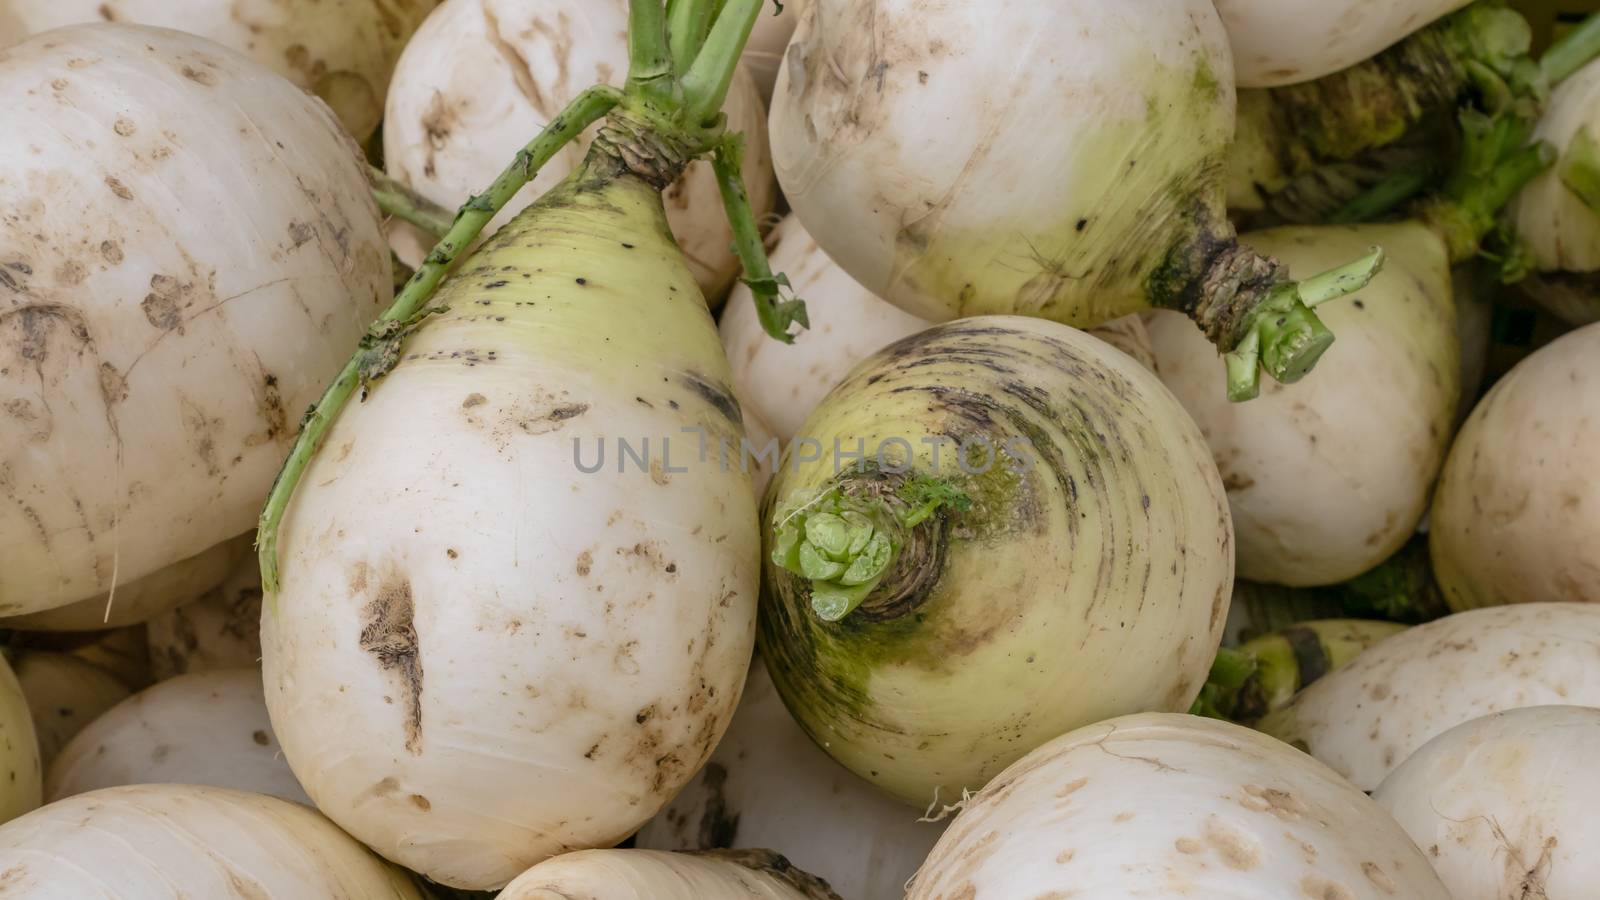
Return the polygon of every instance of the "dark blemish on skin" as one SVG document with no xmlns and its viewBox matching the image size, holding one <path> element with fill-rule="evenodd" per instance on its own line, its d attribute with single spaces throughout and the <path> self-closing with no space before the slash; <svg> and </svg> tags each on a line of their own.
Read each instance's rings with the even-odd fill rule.
<svg viewBox="0 0 1600 900">
<path fill-rule="evenodd" d="M 211 73 L 203 70 L 199 70 L 186 65 L 181 70 L 183 76 L 187 79 L 206 86 L 212 86 L 216 84 L 216 77 Z"/>
<path fill-rule="evenodd" d="M 466 397 L 461 404 L 462 408 L 472 408 L 486 403 L 486 398 L 483 394 L 474 392 Z"/>
<path fill-rule="evenodd" d="M 1080 218 L 1076 223 L 1076 231 L 1082 232 L 1087 226 L 1088 222 L 1087 218 Z"/>
<path fill-rule="evenodd" d="M 124 200 L 132 200 L 134 196 L 130 189 L 116 177 L 109 175 L 105 177 L 104 182 L 116 196 Z"/>
<path fill-rule="evenodd" d="M 1353 300 L 1353 304 L 1356 308 L 1361 309 L 1365 309 L 1365 305 L 1363 301 L 1359 299 Z"/>
<path fill-rule="evenodd" d="M 575 279 L 576 284 L 582 286 L 587 284 L 587 280 L 583 277 L 579 277 Z"/>
<path fill-rule="evenodd" d="M 507 286 L 509 282 L 506 280 L 496 280 L 498 281 L 491 282 L 484 285 L 485 289 L 495 289 Z M 486 304 L 489 301 L 479 301 Z"/>
<path fill-rule="evenodd" d="M 581 415 L 589 409 L 589 404 L 579 403 L 558 407 L 552 411 L 545 417 L 552 421 L 561 422 Z"/>
<path fill-rule="evenodd" d="M 630 250 L 635 249 L 635 245 L 625 242 L 621 243 L 622 248 Z"/>
<path fill-rule="evenodd" d="M 682 383 L 716 409 L 731 422 L 742 427 L 743 420 L 741 411 L 737 401 L 728 388 L 712 383 L 696 373 L 685 373 L 682 377 Z"/>
<path fill-rule="evenodd" d="M 269 738 L 266 732 L 262 730 L 255 730 L 252 734 L 252 739 L 254 743 L 260 746 L 267 746 L 269 742 Z"/>
<path fill-rule="evenodd" d="M 413 754 L 420 754 L 422 745 L 422 713 L 420 702 L 423 686 L 423 671 L 420 658 L 420 644 L 414 624 L 414 605 L 411 586 L 408 579 L 401 577 L 379 587 L 376 597 L 363 608 L 364 623 L 359 636 L 359 647 L 376 657 L 381 669 L 396 673 L 401 683 L 405 708 L 405 748 Z"/>
<path fill-rule="evenodd" d="M 310 224 L 302 222 L 291 222 L 288 227 L 288 234 L 294 248 L 297 248 L 312 240 L 314 236 L 314 229 Z"/>
</svg>

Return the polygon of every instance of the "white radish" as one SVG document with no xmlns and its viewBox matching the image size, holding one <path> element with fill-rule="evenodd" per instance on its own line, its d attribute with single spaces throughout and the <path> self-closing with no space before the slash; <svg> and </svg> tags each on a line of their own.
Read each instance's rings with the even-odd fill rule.
<svg viewBox="0 0 1600 900">
<path fill-rule="evenodd" d="M 124 627 L 145 622 L 182 604 L 188 603 L 219 586 L 242 562 L 252 557 L 252 536 L 247 533 L 132 581 L 117 585 L 114 592 L 55 608 L 0 619 L 0 626 L 24 630 L 59 631 L 93 631 Z"/>
<path fill-rule="evenodd" d="M 13 668 L 31 713 L 38 742 L 41 768 L 46 770 L 59 751 L 74 736 L 102 713 L 129 697 L 131 691 L 111 673 L 79 658 L 65 654 L 36 651 L 26 651 L 16 655 Z"/>
<path fill-rule="evenodd" d="M 513 0 L 445 0 L 417 32 L 401 58 L 390 87 L 384 124 L 385 166 L 389 174 L 431 201 L 453 210 L 492 180 L 527 139 L 591 84 L 620 84 L 628 69 L 627 4 L 624 0 L 549 0 L 534 4 Z M 711 164 L 702 161 L 693 164 L 663 194 L 670 226 L 704 295 L 715 303 L 725 294 L 739 268 Z M 744 182 L 757 218 L 771 211 L 776 197 L 766 136 L 765 108 L 754 80 L 741 67 L 724 106 L 730 130 L 745 135 Z M 483 231 L 487 236 L 574 170 L 583 159 L 590 135 L 567 146 Z M 395 247 L 402 261 L 415 267 L 435 240 L 415 229 L 397 229 Z"/>
<path fill-rule="evenodd" d="M 832 760 L 807 737 L 783 706 L 763 663 L 757 658 L 730 728 L 702 772 L 660 813 L 637 834 L 636 847 L 657 850 L 780 847 L 795 865 L 826 880 L 841 896 L 855 900 L 896 900 L 943 830 L 944 825 L 920 820 L 920 812 L 885 796 Z"/>
<path fill-rule="evenodd" d="M 1405 0 L 1398 2 L 1363 0 L 1216 0 L 1216 8 L 1227 28 L 1234 58 L 1235 80 L 1239 87 L 1266 87 L 1308 81 L 1340 70 L 1373 56 L 1425 25 L 1471 2 L 1467 0 Z"/>
<path fill-rule="evenodd" d="M 1593 765 L 1595 749 L 1600 746 L 1600 709 L 1569 706 L 1538 706 L 1500 712 L 1463 723 L 1428 741 L 1383 781 L 1372 797 L 1400 823 L 1425 854 L 1455 900 L 1502 900 L 1506 898 L 1577 898 L 1589 895 L 1600 882 L 1600 860 L 1593 851 L 1597 840 L 1594 810 L 1600 805 L 1600 782 Z"/>
<path fill-rule="evenodd" d="M 1159 897 L 1316 898 L 1320 900 L 1449 900 L 1450 895 L 1399 826 L 1376 804 L 1326 767 L 1283 744 L 1239 726 L 1193 716 L 1142 713 L 1084 727 L 1040 747 L 1001 774 L 966 803 L 908 889 L 907 900 L 1011 900 L 1023 897 Z"/>
<path fill-rule="evenodd" d="M 201 36 L 239 52 L 327 102 L 352 135 L 364 140 L 379 125 L 388 78 L 406 41 L 435 4 L 434 0 L 161 0 L 0 0 L 0 47 L 5 47 L 8 30 L 16 39 L 61 26 L 102 21 L 172 28 Z"/>
<path fill-rule="evenodd" d="M 260 628 L 262 597 L 259 568 L 253 555 L 221 585 L 194 601 L 156 617 L 146 624 L 152 675 L 158 681 L 180 674 L 221 669 L 258 667 L 261 659 Z"/>
<path fill-rule="evenodd" d="M 7 49 L 0 62 L 0 322 L 0 591 L 0 613 L 12 615 L 63 606 L 155 572 L 247 530 L 294 437 L 297 420 L 392 291 L 389 259 L 358 151 L 326 106 L 262 67 L 216 44 L 177 32 L 119 24 L 60 28 Z"/>
<path fill-rule="evenodd" d="M 9 662 L 0 656 L 0 822 L 8 821 L 39 806 L 41 802 L 41 780 L 40 749 L 28 700 Z"/>
<path fill-rule="evenodd" d="M 1463 722 L 1495 712 L 1527 706 L 1566 704 L 1600 706 L 1600 606 L 1568 603 L 1535 603 L 1472 610 L 1414 627 L 1381 642 L 1300 692 L 1288 706 L 1262 720 L 1257 727 L 1310 753 L 1365 790 L 1373 790 L 1391 771 L 1431 738 Z"/>
<path fill-rule="evenodd" d="M 260 671 L 253 668 L 215 671 L 178 676 L 155 685 L 114 706 L 77 734 L 61 751 L 50 766 L 45 782 L 45 795 L 50 803 L 66 797 L 117 785 L 155 783 L 200 784 L 254 792 L 310 804 L 274 740 L 263 697 Z"/>
<path fill-rule="evenodd" d="M 768 850 L 697 854 L 631 850 L 590 850 L 567 854 L 537 865 L 520 876 L 497 895 L 497 900 L 560 900 L 564 898 L 593 898 L 607 900 L 841 900 L 829 885 L 791 866 L 785 858 Z"/>
<path fill-rule="evenodd" d="M 1430 516 L 1430 547 L 1436 574 L 1447 601 L 1456 609 L 1533 601 L 1600 601 L 1600 480 L 1594 476 L 1600 464 L 1600 322 L 1565 335 L 1528 357 L 1494 385 L 1468 418 L 1451 449 L 1436 492 Z"/>
<path fill-rule="evenodd" d="M 382 861 L 315 811 L 302 805 L 248 792 L 206 786 L 161 784 L 111 788 L 61 800 L 0 828 L 0 866 L 5 894 L 37 900 L 83 900 L 94 896 L 124 900 L 171 900 L 178 897 L 345 898 L 352 900 L 424 900 L 425 896 L 403 871 Z"/>
<path fill-rule="evenodd" d="M 1204 432 L 1226 486 L 1235 526 L 1240 578 L 1296 586 L 1330 585 L 1361 575 L 1395 553 L 1412 535 L 1425 510 L 1452 433 L 1459 393 L 1460 349 L 1445 246 L 1419 224 L 1346 227 L 1291 227 L 1249 234 L 1248 241 L 1299 270 L 1318 270 L 1376 243 L 1391 251 L 1390 263 L 1363 291 L 1320 312 L 1338 339 L 1304 381 L 1288 387 L 1269 384 L 1256 400 L 1229 404 L 1213 347 L 1188 319 L 1171 312 L 1156 312 L 1147 318 L 1161 376 Z"/>
</svg>

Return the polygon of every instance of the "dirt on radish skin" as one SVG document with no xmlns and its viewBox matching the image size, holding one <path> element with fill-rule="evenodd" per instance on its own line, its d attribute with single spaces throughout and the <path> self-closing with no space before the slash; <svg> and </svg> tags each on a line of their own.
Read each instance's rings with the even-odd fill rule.
<svg viewBox="0 0 1600 900">
<path fill-rule="evenodd" d="M 179 32 L 122 25 L 87 25 L 55 30 L 10 47 L 0 63 L 0 264 L 0 480 L 0 614 L 24 614 L 96 597 L 247 531 L 295 435 L 297 421 L 391 292 L 389 260 L 357 148 L 325 105 L 270 72 L 225 48 Z"/>
<path fill-rule="evenodd" d="M 157 682 L 184 673 L 259 666 L 261 657 L 260 632 L 262 601 L 259 566 L 253 555 L 221 585 L 192 602 L 155 617 L 146 624 L 152 674 Z"/>
<path fill-rule="evenodd" d="M 398 65 L 387 100 L 384 127 L 385 166 L 389 175 L 452 211 L 491 180 L 532 134 L 591 84 L 621 84 L 629 66 L 626 35 L 628 6 L 624 0 L 553 0 L 532 4 L 515 0 L 445 0 L 414 37 Z M 664 195 L 669 223 L 705 296 L 716 304 L 726 293 L 739 269 L 716 181 L 708 162 L 698 161 Z M 767 144 L 765 108 L 754 80 L 741 68 L 724 105 L 729 130 L 745 135 L 744 182 L 757 218 L 770 212 L 777 196 Z M 582 161 L 591 133 L 567 146 L 506 208 L 517 211 L 555 185 Z M 396 229 L 395 248 L 403 262 L 415 266 L 435 242 L 409 226 Z M 504 211 L 483 231 L 486 238 L 512 217 Z"/>
<path fill-rule="evenodd" d="M 1310 753 L 1364 790 L 1371 790 L 1427 740 L 1465 721 L 1502 710 L 1549 704 L 1600 705 L 1600 655 L 1600 606 L 1574 603 L 1532 603 L 1460 612 L 1385 639 L 1342 668 L 1327 675 L 1298 694 L 1287 707 L 1256 724 L 1259 729 Z"/>
<path fill-rule="evenodd" d="M 364 140 L 380 123 L 389 76 L 405 43 L 435 5 L 437 0 L 231 0 L 227 3 L 163 0 L 0 0 L 0 47 L 5 47 L 8 24 L 16 40 L 53 28 L 79 23 L 108 22 L 173 28 L 209 39 L 239 52 L 327 102 L 352 135 Z"/>
</svg>

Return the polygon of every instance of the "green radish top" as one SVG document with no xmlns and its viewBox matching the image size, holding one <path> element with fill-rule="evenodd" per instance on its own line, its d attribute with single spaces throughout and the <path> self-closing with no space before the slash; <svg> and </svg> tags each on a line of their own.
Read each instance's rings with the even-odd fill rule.
<svg viewBox="0 0 1600 900">
<path fill-rule="evenodd" d="M 421 319 L 438 311 L 426 305 L 463 250 L 472 245 L 486 224 L 558 151 L 596 122 L 603 123 L 579 178 L 605 180 L 631 175 L 659 190 L 674 181 L 690 161 L 710 154 L 735 239 L 734 243 L 764 329 L 777 340 L 792 342 L 791 326 L 809 327 L 803 301 L 779 296 L 788 281 L 771 271 L 740 175 L 740 135 L 728 133 L 721 110 L 745 44 L 766 0 L 629 0 L 629 74 L 622 89 L 596 85 L 583 92 L 521 150 L 487 190 L 463 203 L 442 238 L 361 342 L 355 354 L 302 421 L 301 432 L 265 504 L 258 523 L 257 538 L 264 592 L 270 599 L 279 589 L 277 531 L 298 483 L 344 405 L 358 389 L 362 397 L 399 362 L 402 346 Z M 438 228 L 438 214 L 417 204 L 392 182 L 379 181 L 375 196 L 388 212 Z"/>
</svg>

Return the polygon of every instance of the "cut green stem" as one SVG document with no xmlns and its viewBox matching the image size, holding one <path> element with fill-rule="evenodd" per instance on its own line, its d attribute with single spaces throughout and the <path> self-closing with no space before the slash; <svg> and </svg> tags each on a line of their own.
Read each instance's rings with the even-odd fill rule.
<svg viewBox="0 0 1600 900">
<path fill-rule="evenodd" d="M 397 346 L 406 334 L 406 324 L 414 322 L 459 253 L 474 242 L 487 223 L 558 151 L 621 102 L 622 93 L 613 87 L 595 86 L 585 91 L 547 125 L 534 140 L 517 153 L 513 161 L 484 193 L 472 197 L 460 208 L 445 237 L 432 250 L 390 306 L 364 337 L 361 347 L 325 391 L 318 403 L 307 413 L 297 439 L 272 488 L 258 521 L 257 545 L 264 592 L 271 598 L 279 588 L 277 543 L 280 524 L 300 480 L 336 418 L 358 386 L 382 374 L 381 361 L 398 359 Z"/>
<path fill-rule="evenodd" d="M 1433 166 L 1419 165 L 1395 172 L 1387 176 L 1363 194 L 1350 201 L 1330 215 L 1328 219 L 1330 224 L 1352 224 L 1372 221 L 1389 214 L 1422 193 L 1435 176 Z"/>
<path fill-rule="evenodd" d="M 1600 54 L 1600 13 L 1588 16 L 1584 21 L 1553 44 L 1539 60 L 1540 70 L 1549 84 L 1554 85 L 1566 79 Z"/>
<path fill-rule="evenodd" d="M 738 66 L 738 61 L 766 0 L 726 0 L 696 58 L 681 79 L 686 109 L 693 122 L 706 123 L 720 113 Z"/>
<path fill-rule="evenodd" d="M 720 0 L 669 0 L 667 8 L 667 25 L 668 43 L 675 73 L 682 75 L 687 71 L 705 42 L 714 15 L 718 10 Z"/>
<path fill-rule="evenodd" d="M 728 135 L 721 140 L 713 152 L 712 161 L 727 217 L 733 233 L 733 245 L 744 271 L 743 282 L 751 289 L 759 321 L 768 335 L 785 343 L 794 342 L 790 327 L 797 324 L 801 329 L 810 328 L 805 302 L 798 298 L 780 299 L 781 289 L 789 286 L 783 275 L 774 275 L 742 179 L 742 144 L 739 135 Z"/>
<path fill-rule="evenodd" d="M 428 200 L 389 176 L 381 170 L 368 164 L 368 176 L 375 200 L 381 212 L 419 227 L 436 240 L 442 237 L 448 232 L 454 217 L 447 209 Z"/>
<path fill-rule="evenodd" d="M 629 27 L 629 69 L 627 79 L 627 87 L 646 96 L 661 99 L 670 98 L 677 85 L 672 55 L 669 46 L 665 13 L 661 0 L 630 0 Z"/>
</svg>

